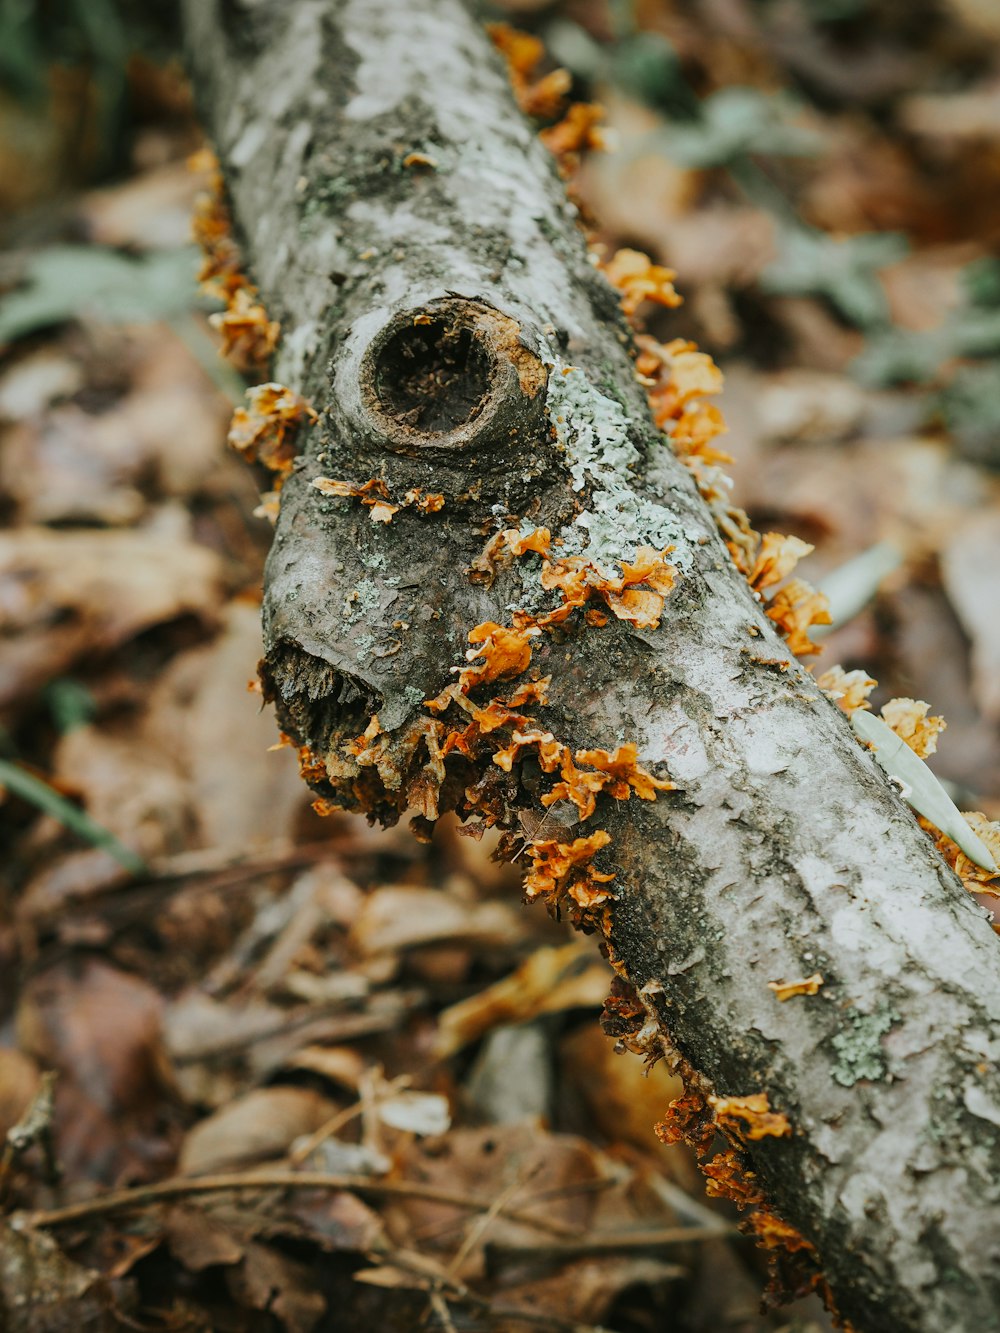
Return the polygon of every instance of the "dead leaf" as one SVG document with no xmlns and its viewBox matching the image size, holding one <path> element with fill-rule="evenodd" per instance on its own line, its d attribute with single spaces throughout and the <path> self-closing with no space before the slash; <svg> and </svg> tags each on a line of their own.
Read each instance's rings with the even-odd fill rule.
<svg viewBox="0 0 1000 1333">
<path fill-rule="evenodd" d="M 226 1271 L 227 1284 L 236 1300 L 252 1309 L 272 1313 L 288 1333 L 310 1333 L 328 1309 L 326 1299 L 318 1289 L 318 1278 L 309 1265 L 290 1258 L 273 1247 L 252 1242 L 247 1245 L 245 1258 L 241 1267 Z"/>
<path fill-rule="evenodd" d="M 107 1281 L 99 1273 L 69 1260 L 49 1235 L 26 1228 L 14 1228 L 0 1221 L 0 1309 L 3 1313 L 5 1333 L 90 1333 L 118 1333 L 122 1326 L 116 1312 L 133 1310 L 136 1304 L 134 1288 L 130 1282 Z"/>
<path fill-rule="evenodd" d="M 443 941 L 475 943 L 486 947 L 508 947 L 523 935 L 523 926 L 517 914 L 505 903 L 465 901 L 440 889 L 385 884 L 367 895 L 351 928 L 350 945 L 351 951 L 364 958 L 412 949 Z"/>
<path fill-rule="evenodd" d="M 254 1090 L 230 1102 L 189 1130 L 182 1145 L 178 1164 L 181 1174 L 198 1175 L 282 1157 L 297 1138 L 314 1132 L 337 1112 L 337 1104 L 310 1089 L 287 1086 L 276 1086 Z"/>
<path fill-rule="evenodd" d="M 41 1086 L 38 1067 L 34 1061 L 18 1049 L 0 1046 L 0 1143 L 4 1140 L 9 1129 L 17 1124 Z"/>
<path fill-rule="evenodd" d="M 105 653 L 155 625 L 189 614 L 209 621 L 216 610 L 222 579 L 222 563 L 213 552 L 184 538 L 147 531 L 54 531 L 32 527 L 0 535 L 0 638 L 4 665 L 0 671 L 0 705 L 7 704 L 68 669 L 80 656 Z"/>
<path fill-rule="evenodd" d="M 149 983 L 92 958 L 62 963 L 34 976 L 22 992 L 16 1020 L 20 1046 L 43 1066 L 57 1070 L 55 1131 L 58 1157 L 68 1172 L 83 1172 L 87 1178 L 110 1183 L 126 1164 L 134 1168 L 145 1154 L 163 1150 L 156 1137 L 164 1107 L 176 1099 L 176 1088 L 162 1033 L 162 999 Z"/>
<path fill-rule="evenodd" d="M 233 1265 L 244 1257 L 245 1248 L 222 1220 L 204 1209 L 178 1203 L 166 1211 L 163 1220 L 165 1236 L 172 1253 L 190 1272 L 197 1273 L 216 1265 Z"/>
<path fill-rule="evenodd" d="M 584 942 L 575 942 L 559 947 L 538 949 L 511 974 L 439 1013 L 434 1048 L 438 1058 L 446 1058 L 497 1027 L 526 1021 L 539 1014 L 579 1007 L 599 1008 L 607 991 L 609 975 L 607 966 Z"/>
</svg>

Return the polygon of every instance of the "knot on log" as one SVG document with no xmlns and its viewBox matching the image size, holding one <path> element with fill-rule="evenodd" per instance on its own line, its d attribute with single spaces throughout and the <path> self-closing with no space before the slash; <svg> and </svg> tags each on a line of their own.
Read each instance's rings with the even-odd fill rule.
<svg viewBox="0 0 1000 1333">
<path fill-rule="evenodd" d="M 394 312 L 361 353 L 357 375 L 358 395 L 352 406 L 363 433 L 384 450 L 409 456 L 452 456 L 475 449 L 489 465 L 513 462 L 512 447 L 521 440 L 540 441 L 544 428 L 544 392 L 548 372 L 539 358 L 522 341 L 518 321 L 482 301 L 449 296 Z"/>
</svg>

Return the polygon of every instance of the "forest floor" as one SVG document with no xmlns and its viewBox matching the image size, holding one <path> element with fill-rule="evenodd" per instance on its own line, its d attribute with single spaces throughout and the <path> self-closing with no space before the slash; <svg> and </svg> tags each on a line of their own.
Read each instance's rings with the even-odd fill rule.
<svg viewBox="0 0 1000 1333">
<path fill-rule="evenodd" d="M 706 1333 L 820 1333 L 832 1327 L 815 1296 L 761 1314 L 766 1268 L 729 1205 L 709 1198 L 688 1150 L 653 1135 L 679 1084 L 616 1047 L 598 1025 L 611 974 L 595 943 L 520 902 L 520 873 L 443 819 L 429 845 L 344 814 L 320 818 L 255 689 L 261 574 L 272 528 L 258 510 L 262 479 L 225 447 L 226 424 L 248 381 L 218 357 L 190 241 L 191 208 L 207 180 L 187 161 L 201 143 L 188 91 L 159 34 L 152 54 L 80 62 L 76 48 L 23 55 L 36 94 L 0 97 L 0 201 L 7 215 L 0 274 L 0 802 L 0 1141 L 15 1126 L 0 1167 L 0 1326 L 19 1332 L 91 1328 L 260 1330 L 561 1329 Z M 735 497 L 758 528 L 795 533 L 816 546 L 801 572 L 830 593 L 835 615 L 816 667 L 863 668 L 879 681 L 872 705 L 900 695 L 926 701 L 948 724 L 930 764 L 961 806 L 1000 819 L 1000 20 L 991 4 L 962 0 L 926 6 L 845 0 L 761 6 L 742 0 L 671 6 L 520 0 L 507 17 L 540 32 L 579 90 L 603 102 L 614 149 L 585 159 L 574 182 L 608 247 L 635 246 L 676 270 L 685 305 L 648 319 L 659 338 L 692 338 L 722 365 Z M 110 24 L 123 57 L 132 30 Z M 118 120 L 101 112 L 117 87 Z"/>
</svg>

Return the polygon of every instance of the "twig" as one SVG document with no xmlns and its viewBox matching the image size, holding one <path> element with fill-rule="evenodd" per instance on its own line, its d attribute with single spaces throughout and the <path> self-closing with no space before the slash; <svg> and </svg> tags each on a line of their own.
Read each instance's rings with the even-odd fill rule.
<svg viewBox="0 0 1000 1333">
<path fill-rule="evenodd" d="M 487 1248 L 490 1259 L 512 1261 L 527 1258 L 540 1260 L 566 1260 L 589 1255 L 599 1255 L 631 1250 L 658 1248 L 669 1245 L 724 1239 L 738 1234 L 732 1227 L 722 1224 L 712 1227 L 669 1227 L 630 1232 L 616 1232 L 612 1234 L 593 1233 L 574 1240 L 530 1246 L 497 1242 L 490 1243 Z"/>
<path fill-rule="evenodd" d="M 496 1197 L 488 1210 L 471 1224 L 464 1239 L 444 1270 L 441 1281 L 445 1283 L 454 1283 L 464 1261 L 487 1229 L 515 1194 L 521 1190 L 530 1178 L 540 1170 L 542 1163 L 538 1161 L 525 1170 Z M 425 1327 L 432 1310 L 440 1314 L 435 1298 L 443 1304 L 440 1291 L 434 1291 L 420 1324 Z"/>
<path fill-rule="evenodd" d="M 360 1100 L 334 1114 L 287 1156 L 291 1165 L 299 1166 L 328 1138 L 358 1116 L 365 1112 L 369 1104 L 364 1095 Z M 411 1075 L 402 1075 L 386 1084 L 384 1094 L 386 1096 L 408 1087 L 412 1080 Z"/>
<path fill-rule="evenodd" d="M 243 1173 L 225 1173 L 195 1178 L 172 1178 L 149 1185 L 111 1192 L 93 1199 L 49 1210 L 40 1210 L 22 1215 L 24 1225 L 37 1228 L 56 1227 L 115 1212 L 143 1207 L 163 1200 L 199 1194 L 273 1188 L 347 1190 L 374 1197 L 413 1198 L 476 1212 L 489 1212 L 494 1202 L 410 1181 L 377 1181 L 361 1176 L 281 1170 Z M 567 1238 L 575 1238 L 579 1231 L 562 1223 L 505 1208 L 504 1215 L 515 1221 Z"/>
</svg>

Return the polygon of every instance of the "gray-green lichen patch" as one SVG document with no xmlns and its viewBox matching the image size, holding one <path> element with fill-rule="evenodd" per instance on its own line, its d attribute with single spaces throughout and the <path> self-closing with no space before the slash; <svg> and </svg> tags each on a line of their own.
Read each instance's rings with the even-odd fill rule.
<svg viewBox="0 0 1000 1333">
<path fill-rule="evenodd" d="M 671 547 L 670 560 L 680 570 L 690 567 L 699 533 L 686 527 L 677 514 L 666 507 L 635 494 L 633 473 L 642 456 L 632 438 L 629 419 L 620 404 L 594 387 L 582 370 L 555 359 L 549 377 L 547 395 L 547 412 L 567 460 L 574 491 L 592 487 L 591 505 L 560 533 L 566 554 L 584 552 L 601 573 L 612 577 L 621 561 L 634 559 L 640 546 Z"/>
<path fill-rule="evenodd" d="M 380 586 L 374 579 L 362 578 L 346 601 L 343 614 L 347 624 L 353 624 L 359 620 L 369 618 L 381 604 L 381 591 Z"/>
<path fill-rule="evenodd" d="M 831 1039 L 837 1055 L 832 1071 L 833 1080 L 844 1087 L 850 1087 L 861 1080 L 881 1080 L 888 1074 L 888 1063 L 881 1039 L 900 1018 L 889 1004 L 882 1004 L 869 1015 L 854 1009 L 845 1012 L 845 1028 Z"/>
</svg>

